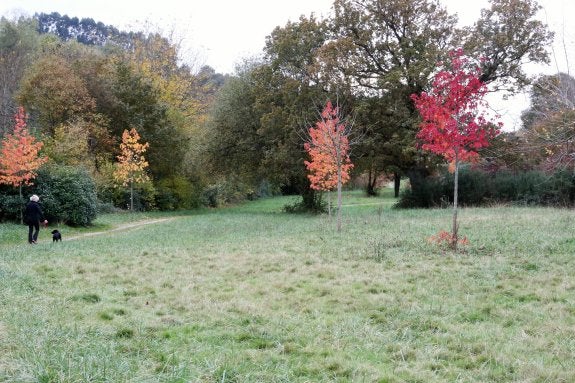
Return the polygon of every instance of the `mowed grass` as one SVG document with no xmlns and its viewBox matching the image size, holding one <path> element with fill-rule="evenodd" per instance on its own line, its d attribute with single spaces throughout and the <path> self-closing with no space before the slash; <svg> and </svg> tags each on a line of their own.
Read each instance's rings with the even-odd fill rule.
<svg viewBox="0 0 575 383">
<path fill-rule="evenodd" d="M 52 244 L 46 229 L 38 246 L 25 244 L 25 226 L 3 225 L 0 249 L 0 382 L 574 382 L 575 378 L 575 262 L 574 211 L 564 209 L 501 207 L 460 211 L 461 232 L 471 243 L 457 255 L 428 242 L 426 238 L 450 227 L 451 210 L 391 210 L 393 202 L 388 189 L 381 198 L 365 198 L 358 192 L 346 193 L 342 233 L 335 231 L 335 220 L 324 216 L 281 214 L 281 207 L 293 200 L 286 197 L 253 202 L 237 207 L 168 216 L 169 220 L 66 241 L 67 237 L 81 233 L 63 227 L 64 243 Z M 112 229 L 129 221 L 167 217 L 166 215 L 102 216 L 93 230 Z"/>
</svg>

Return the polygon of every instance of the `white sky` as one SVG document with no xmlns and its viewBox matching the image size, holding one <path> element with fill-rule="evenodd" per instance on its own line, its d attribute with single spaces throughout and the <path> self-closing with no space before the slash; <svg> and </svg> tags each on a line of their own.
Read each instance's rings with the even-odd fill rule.
<svg viewBox="0 0 575 383">
<path fill-rule="evenodd" d="M 177 41 L 182 41 L 183 51 L 187 60 L 195 59 L 196 63 L 210 65 L 219 73 L 232 73 L 236 64 L 243 58 L 261 54 L 266 38 L 276 26 L 284 26 L 289 20 L 296 21 L 302 14 L 308 16 L 312 12 L 322 18 L 329 14 L 333 0 L 153 0 L 101 0 L 97 1 L 67 0 L 0 0 L 0 15 L 10 18 L 21 14 L 28 15 L 56 12 L 72 17 L 89 18 L 116 26 L 120 30 L 134 29 L 141 30 L 147 22 L 154 28 L 162 28 L 165 32 L 174 31 Z M 559 70 L 566 72 L 571 68 L 571 75 L 575 75 L 575 24 L 569 22 L 575 14 L 575 0 L 538 0 L 545 10 L 539 15 L 556 33 L 555 53 L 556 61 L 551 67 L 529 66 L 530 73 L 555 73 Z M 457 13 L 461 24 L 468 25 L 479 17 L 481 8 L 487 7 L 487 0 L 441 0 L 451 13 Z M 490 103 L 497 105 L 504 121 L 506 130 L 518 129 L 520 111 L 528 106 L 527 95 L 521 95 L 507 101 L 497 100 Z"/>
</svg>

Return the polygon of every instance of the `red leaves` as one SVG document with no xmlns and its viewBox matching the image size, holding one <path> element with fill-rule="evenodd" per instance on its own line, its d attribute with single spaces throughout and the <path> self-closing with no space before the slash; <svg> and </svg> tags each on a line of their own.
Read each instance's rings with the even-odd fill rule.
<svg viewBox="0 0 575 383">
<path fill-rule="evenodd" d="M 317 190 L 329 191 L 335 188 L 339 182 L 344 185 L 350 178 L 349 172 L 353 167 L 349 157 L 349 146 L 348 133 L 345 123 L 341 123 L 340 121 L 338 108 L 333 108 L 332 103 L 328 101 L 321 115 L 322 119 L 316 123 L 316 126 L 309 129 L 310 141 L 305 143 L 304 147 L 311 157 L 311 161 L 304 162 L 309 172 L 308 177 L 311 183 L 311 188 Z"/>
<path fill-rule="evenodd" d="M 15 122 L 15 126 L 13 132 L 5 135 L 1 144 L 2 148 L 0 154 L 0 184 L 7 184 L 16 187 L 23 185 L 31 185 L 33 180 L 36 176 L 37 169 L 49 159 L 44 156 L 39 156 L 39 152 L 43 145 L 43 142 L 37 142 L 34 136 L 30 135 L 27 129 L 25 112 L 23 108 L 19 106 L 17 114 L 14 116 Z"/>
<path fill-rule="evenodd" d="M 464 246 L 469 245 L 469 241 L 467 237 L 459 238 L 455 235 L 443 230 L 436 234 L 438 235 L 433 235 L 428 238 L 428 243 L 436 244 L 441 247 L 446 247 L 453 248 L 455 243 L 459 245 L 463 245 Z"/>
<path fill-rule="evenodd" d="M 457 160 L 470 161 L 476 161 L 478 157 L 477 150 L 489 145 L 489 140 L 499 133 L 497 127 L 486 120 L 481 109 L 487 107 L 484 98 L 487 91 L 486 85 L 480 81 L 480 69 L 476 66 L 472 66 L 464 56 L 462 50 L 451 51 L 451 69 L 438 72 L 434 78 L 432 90 L 428 93 L 424 92 L 420 95 L 412 95 L 412 99 L 422 118 L 418 138 L 422 140 L 422 148 L 443 156 L 450 162 Z"/>
</svg>

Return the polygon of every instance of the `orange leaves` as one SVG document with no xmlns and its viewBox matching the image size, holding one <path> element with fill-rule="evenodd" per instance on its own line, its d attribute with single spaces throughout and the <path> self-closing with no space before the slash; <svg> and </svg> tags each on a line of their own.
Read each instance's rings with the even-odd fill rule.
<svg viewBox="0 0 575 383">
<path fill-rule="evenodd" d="M 1 143 L 0 162 L 0 184 L 7 184 L 16 187 L 24 185 L 31 185 L 33 180 L 36 176 L 36 172 L 39 167 L 49 160 L 44 156 L 39 156 L 39 152 L 43 145 L 39 140 L 37 143 L 35 137 L 30 134 L 27 129 L 25 113 L 23 108 L 19 107 L 17 114 L 15 116 L 15 125 L 13 133 L 7 133 Z"/>
<path fill-rule="evenodd" d="M 140 136 L 134 127 L 130 131 L 124 130 L 122 137 L 122 142 L 120 145 L 121 153 L 118 157 L 118 165 L 114 173 L 114 177 L 117 181 L 121 182 L 123 186 L 127 186 L 132 183 L 141 183 L 150 179 L 145 172 L 145 170 L 149 165 L 143 154 L 150 145 L 147 143 L 143 144 L 139 142 Z"/>
<path fill-rule="evenodd" d="M 428 238 L 428 243 L 435 244 L 441 247 L 445 247 L 454 248 L 454 244 L 459 244 L 457 245 L 465 246 L 469 245 L 469 241 L 467 237 L 459 238 L 455 235 L 446 231 L 442 230 L 435 235 L 433 235 Z"/>
<path fill-rule="evenodd" d="M 329 100 L 321 115 L 322 119 L 316 123 L 316 126 L 309 129 L 310 141 L 305 143 L 304 147 L 310 156 L 311 160 L 304 162 L 309 172 L 308 177 L 310 181 L 312 189 L 319 190 L 328 191 L 337 187 L 338 183 L 345 184 L 350 178 L 349 172 L 353 167 L 349 157 L 349 133 L 345 123 L 341 123 L 340 121 L 338 108 L 334 108 Z"/>
</svg>

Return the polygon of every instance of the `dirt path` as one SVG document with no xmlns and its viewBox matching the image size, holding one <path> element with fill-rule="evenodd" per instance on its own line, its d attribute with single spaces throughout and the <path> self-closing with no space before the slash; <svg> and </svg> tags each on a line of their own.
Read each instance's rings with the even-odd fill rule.
<svg viewBox="0 0 575 383">
<path fill-rule="evenodd" d="M 68 237 L 67 236 L 64 240 L 68 241 L 77 239 L 105 234 L 113 232 L 124 231 L 129 229 L 147 225 L 160 223 L 172 220 L 175 218 L 159 218 L 161 219 L 156 219 L 140 221 L 133 222 L 120 225 L 112 229 L 104 231 L 92 232 L 77 235 Z"/>
</svg>

